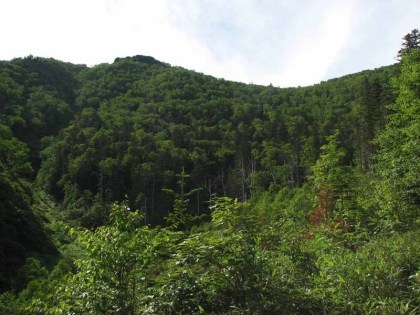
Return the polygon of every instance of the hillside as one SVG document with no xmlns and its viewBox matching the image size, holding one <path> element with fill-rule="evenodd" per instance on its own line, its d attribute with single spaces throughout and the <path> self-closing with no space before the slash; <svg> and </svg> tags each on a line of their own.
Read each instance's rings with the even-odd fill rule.
<svg viewBox="0 0 420 315">
<path fill-rule="evenodd" d="M 90 207 L 96 201 L 120 201 L 127 195 L 131 205 L 150 213 L 150 222 L 159 222 L 166 215 L 171 203 L 161 188 L 174 189 L 177 180 L 175 174 L 180 173 L 182 168 L 191 176 L 187 184 L 189 189 L 204 188 L 198 199 L 202 200 L 195 208 L 204 210 L 210 194 L 227 195 L 245 201 L 255 192 L 265 191 L 270 185 L 298 187 L 302 185 L 325 140 L 335 129 L 339 129 L 347 153 L 346 160 L 349 165 L 359 163 L 368 169 L 373 151 L 369 143 L 383 127 L 385 121 L 386 105 L 394 103 L 395 97 L 389 86 L 389 79 L 396 74 L 397 66 L 386 67 L 329 81 L 312 87 L 283 89 L 228 82 L 182 69 L 170 67 L 149 57 L 118 58 L 112 65 L 106 64 L 81 70 L 74 66 L 40 58 L 17 60 L 5 65 L 6 69 L 19 63 L 28 64 L 23 72 L 33 71 L 34 82 L 17 80 L 18 73 L 11 73 L 13 84 L 22 91 L 21 99 L 4 110 L 15 136 L 29 147 L 32 165 L 38 174 L 39 183 L 59 201 L 65 201 L 66 208 L 77 201 Z M 60 76 L 60 71 L 65 79 L 48 82 L 44 77 Z M 44 162 L 38 173 L 41 151 Z M 40 73 L 37 69 L 43 62 L 45 66 Z"/>
<path fill-rule="evenodd" d="M 0 291 L 0 312 L 57 312 L 101 314 L 174 313 L 341 313 L 418 311 L 418 228 L 419 184 L 418 179 L 419 59 L 418 49 L 405 53 L 402 63 L 349 75 L 307 87 L 283 88 L 236 83 L 175 67 L 147 56 L 117 58 L 113 63 L 89 67 L 33 56 L 0 63 Z"/>
</svg>

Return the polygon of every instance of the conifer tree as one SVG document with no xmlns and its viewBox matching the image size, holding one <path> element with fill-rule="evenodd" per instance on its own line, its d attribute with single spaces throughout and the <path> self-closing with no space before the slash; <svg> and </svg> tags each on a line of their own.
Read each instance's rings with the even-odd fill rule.
<svg viewBox="0 0 420 315">
<path fill-rule="evenodd" d="M 410 33 L 406 34 L 403 38 L 402 48 L 399 50 L 398 55 L 398 60 L 401 60 L 402 56 L 412 51 L 412 50 L 419 49 L 420 47 L 420 34 L 418 29 L 413 29 Z"/>
<path fill-rule="evenodd" d="M 395 104 L 389 108 L 392 112 L 388 118 L 388 123 L 385 130 L 377 139 L 380 151 L 377 157 L 378 162 L 377 168 L 381 181 L 378 186 L 378 194 L 380 198 L 382 212 L 386 218 L 405 224 L 414 224 L 419 213 L 420 195 L 420 179 L 418 172 L 420 168 L 420 51 L 417 38 L 417 46 L 407 50 L 403 46 L 401 76 L 394 82 L 399 94 Z M 411 34 L 419 34 L 416 29 Z"/>
</svg>

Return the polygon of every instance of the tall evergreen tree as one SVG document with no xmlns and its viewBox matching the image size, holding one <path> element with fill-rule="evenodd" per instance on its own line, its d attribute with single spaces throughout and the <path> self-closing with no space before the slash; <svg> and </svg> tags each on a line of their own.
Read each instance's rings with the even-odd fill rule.
<svg viewBox="0 0 420 315">
<path fill-rule="evenodd" d="M 420 168 L 420 48 L 416 47 L 402 53 L 402 63 L 401 76 L 394 82 L 399 94 L 396 103 L 390 107 L 392 114 L 388 117 L 389 121 L 384 132 L 377 139 L 380 148 L 377 169 L 382 181 L 378 187 L 382 209 L 387 218 L 396 220 L 400 223 L 411 224 L 418 220 L 420 200 L 420 178 L 418 172 Z M 418 34 L 415 29 L 412 33 Z"/>
<path fill-rule="evenodd" d="M 398 59 L 401 60 L 401 57 L 405 54 L 413 50 L 414 49 L 416 49 L 420 48 L 420 34 L 418 29 L 413 29 L 410 33 L 406 34 L 403 38 L 402 48 L 399 50 L 398 55 Z"/>
</svg>

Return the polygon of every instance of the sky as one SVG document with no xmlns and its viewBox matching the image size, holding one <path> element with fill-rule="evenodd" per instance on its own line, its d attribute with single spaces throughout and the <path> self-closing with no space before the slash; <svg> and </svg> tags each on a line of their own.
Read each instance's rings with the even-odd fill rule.
<svg viewBox="0 0 420 315">
<path fill-rule="evenodd" d="M 142 0 L 0 0 L 0 60 L 10 60 L 17 57 L 33 56 L 50 57 L 64 61 L 92 66 L 102 63 L 112 63 L 115 58 L 136 55 L 148 55 L 167 63 L 229 80 L 266 85 L 271 84 L 278 87 L 305 86 L 348 74 L 396 63 L 395 57 L 401 46 L 402 37 L 415 28 L 420 28 L 420 0 Z"/>
</svg>

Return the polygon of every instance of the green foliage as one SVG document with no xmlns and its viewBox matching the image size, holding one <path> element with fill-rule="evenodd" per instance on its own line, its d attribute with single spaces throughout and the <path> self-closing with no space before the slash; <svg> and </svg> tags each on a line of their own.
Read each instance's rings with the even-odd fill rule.
<svg viewBox="0 0 420 315">
<path fill-rule="evenodd" d="M 0 62 L 0 117 L 13 131 L 15 137 L 26 144 L 30 150 L 30 162 L 34 168 L 38 169 L 40 164 L 39 153 L 41 149 L 41 139 L 45 136 L 57 135 L 60 129 L 67 125 L 74 115 L 72 106 L 75 99 L 75 91 L 79 84 L 76 75 L 83 67 L 57 61 L 53 59 L 48 59 L 29 56 L 22 59 L 15 59 L 9 62 Z"/>
<path fill-rule="evenodd" d="M 81 208 L 86 212 L 93 206 L 95 198 L 106 203 L 123 200 L 127 194 L 130 206 L 142 209 L 147 223 L 162 224 L 171 206 L 171 199 L 162 189 L 176 190 L 177 182 L 176 174 L 180 174 L 183 168 L 190 176 L 184 191 L 200 188 L 204 189 L 189 197 L 189 212 L 210 214 L 206 202 L 212 195 L 229 196 L 244 201 L 272 187 L 298 187 L 302 185 L 317 159 L 325 138 L 336 129 L 347 135 L 341 145 L 347 152 L 343 159 L 349 164 L 361 145 L 359 134 L 354 131 L 352 105 L 359 102 L 369 120 L 380 121 L 385 119 L 379 113 L 392 98 L 385 93 L 389 90 L 388 80 L 394 74 L 395 66 L 349 76 L 302 89 L 281 89 L 228 82 L 159 63 L 149 58 L 137 57 L 116 60 L 113 64 L 84 69 L 79 74 L 80 85 L 75 102 L 77 110 L 75 118 L 54 141 L 43 141 L 47 146 L 43 152 L 43 164 L 38 175 L 39 183 L 68 209 Z M 373 101 L 363 95 L 379 95 L 380 99 Z M 374 134 L 369 133 L 362 145 L 370 141 Z M 92 227 L 87 219 L 84 225 Z M 78 218 L 80 214 L 76 213 L 71 217 Z"/>
<path fill-rule="evenodd" d="M 374 240 L 370 243 L 362 246 L 356 250 L 347 248 L 336 242 L 322 231 L 316 233 L 313 239 L 307 242 L 303 248 L 314 255 L 317 271 L 313 276 L 313 281 L 308 289 L 310 299 L 317 302 L 312 307 L 326 313 L 366 313 L 373 314 L 388 313 L 407 313 L 414 314 L 419 307 L 418 301 L 415 297 L 416 293 L 419 257 L 418 252 L 418 244 L 411 241 L 418 237 L 418 233 L 410 233 L 394 236 L 385 241 L 381 239 Z"/>
<path fill-rule="evenodd" d="M 199 198 L 199 193 L 201 189 L 193 189 L 187 192 L 183 190 L 186 184 L 185 180 L 191 176 L 185 173 L 184 168 L 182 168 L 182 172 L 176 175 L 179 179 L 177 182 L 181 191 L 178 193 L 170 189 L 163 189 L 163 191 L 173 196 L 174 200 L 172 209 L 166 217 L 165 220 L 171 229 L 185 231 L 190 229 L 194 225 L 199 223 L 204 217 L 204 215 L 200 215 L 198 214 L 194 215 L 190 213 L 188 207 L 189 203 L 189 199 L 185 199 L 192 195 L 196 194 Z"/>
<path fill-rule="evenodd" d="M 338 137 L 339 137 L 338 130 L 334 135 L 327 137 L 328 143 L 321 147 L 321 153 L 320 157 L 312 169 L 313 174 L 312 178 L 314 182 L 314 186 L 318 193 L 323 193 L 327 192 L 330 196 L 332 198 L 338 199 L 343 197 L 344 193 L 348 190 L 349 184 L 351 181 L 351 168 L 344 166 L 342 161 L 345 155 L 345 151 L 340 147 Z"/>
<path fill-rule="evenodd" d="M 13 136 L 12 132 L 9 127 L 3 124 L 0 119 L 0 161 L 2 170 L 7 170 L 11 173 L 21 177 L 27 177 L 31 175 L 33 171 L 29 161 L 28 156 L 29 151 L 26 145 Z"/>
<path fill-rule="evenodd" d="M 167 248 L 170 248 L 177 238 L 175 234 L 166 231 L 152 230 L 145 226 L 141 226 L 143 220 L 139 213 L 131 211 L 126 204 L 113 204 L 109 218 L 110 222 L 109 226 L 98 227 L 95 231 L 83 230 L 71 230 L 70 234 L 77 234 L 77 241 L 85 248 L 85 256 L 74 261 L 76 270 L 74 274 L 69 272 L 54 277 L 60 277 L 60 281 L 53 283 L 51 295 L 47 294 L 42 295 L 33 300 L 28 309 L 35 313 L 50 314 L 66 313 L 77 314 L 137 314 L 145 297 L 140 293 L 145 292 L 149 283 L 148 272 L 158 264 L 160 255 L 166 255 Z M 53 277 L 54 270 L 49 277 Z"/>
<path fill-rule="evenodd" d="M 31 187 L 28 178 L 32 174 L 32 169 L 29 162 L 27 146 L 15 138 L 12 134 L 9 127 L 3 125 L 0 118 L 0 257 L 0 292 L 11 288 L 13 278 L 17 277 L 19 268 L 23 265 L 28 257 L 35 255 L 48 256 L 48 255 L 55 256 L 57 253 L 52 243 L 43 229 L 41 224 L 41 220 L 34 214 L 31 207 L 32 197 Z M 24 287 L 26 283 L 22 280 L 22 284 L 16 284 L 15 289 L 19 290 Z"/>
<path fill-rule="evenodd" d="M 410 33 L 406 34 L 403 38 L 402 48 L 400 49 L 398 53 L 398 57 L 401 59 L 402 56 L 411 52 L 412 51 L 420 48 L 420 37 L 419 30 L 417 29 L 413 29 Z"/>
<path fill-rule="evenodd" d="M 362 240 L 356 232 L 341 230 L 337 225 L 308 229 L 305 213 L 310 206 L 313 192 L 308 188 L 280 192 L 273 202 L 268 196 L 252 205 L 240 203 L 226 197 L 213 199 L 212 221 L 187 234 L 164 229 L 142 226 L 143 221 L 138 212 L 131 211 L 126 204 L 114 204 L 110 216 L 110 226 L 98 227 L 95 231 L 73 230 L 86 253 L 75 262 L 75 272 L 62 262 L 47 276 L 36 278 L 17 296 L 6 293 L 0 296 L 0 309 L 16 313 L 28 311 L 32 313 L 49 314 L 69 313 L 78 314 L 161 314 L 184 313 L 192 314 L 207 313 L 233 314 L 254 313 L 295 314 L 308 313 L 354 313 L 383 314 L 404 313 L 415 314 L 419 307 L 417 295 L 419 289 L 418 268 L 420 260 L 417 231 L 393 235 L 384 240 L 384 235 Z M 27 278 L 45 271 L 33 260 L 25 267 Z M 265 206 L 271 206 L 273 210 L 261 211 Z"/>
<path fill-rule="evenodd" d="M 419 53 L 412 40 L 402 54 L 402 64 L 330 80 L 310 87 L 282 89 L 229 82 L 171 66 L 146 56 L 117 58 L 113 64 L 104 64 L 89 68 L 31 56 L 0 63 L 0 280 L 0 295 L 0 313 L 9 314 L 396 314 L 416 314 L 419 310 L 418 176 L 416 171 L 419 167 Z M 397 99 L 388 82 L 400 69 L 402 74 L 396 79 Z"/>
<path fill-rule="evenodd" d="M 32 258 L 28 258 L 24 266 L 20 268 L 16 277 L 13 281 L 12 286 L 14 290 L 18 292 L 24 290 L 30 281 L 47 276 L 48 272 L 46 268 L 42 266 L 38 260 L 31 257 Z"/>
<path fill-rule="evenodd" d="M 35 259 L 31 262 L 28 258 L 28 263 L 22 268 L 25 272 L 26 279 L 32 279 L 28 284 L 25 289 L 16 294 L 11 291 L 8 291 L 0 295 L 0 314 L 54 314 L 51 304 L 55 296 L 57 287 L 62 283 L 67 275 L 72 272 L 72 264 L 66 260 L 60 260 L 51 272 L 47 272 L 45 268 L 41 267 Z"/>
<path fill-rule="evenodd" d="M 244 206 L 228 198 L 214 199 L 214 210 L 212 214 L 212 219 L 206 231 L 191 234 L 178 245 L 174 254 L 168 262 L 169 273 L 160 274 L 157 281 L 159 285 L 149 310 L 152 313 L 197 313 L 226 312 L 231 309 L 254 311 L 262 307 L 260 300 L 262 295 L 267 294 L 266 290 L 268 273 L 263 253 L 259 251 L 257 244 L 257 226 L 253 216 Z"/>
<path fill-rule="evenodd" d="M 402 60 L 401 76 L 394 82 L 400 93 L 394 105 L 389 108 L 392 112 L 385 130 L 378 138 L 377 142 L 380 148 L 378 155 L 377 171 L 380 177 L 380 181 L 377 185 L 377 193 L 382 197 L 379 201 L 384 219 L 404 227 L 417 225 L 419 217 L 420 191 L 419 177 L 417 171 L 420 167 L 420 132 L 420 49 L 414 49 L 403 55 Z"/>
</svg>

